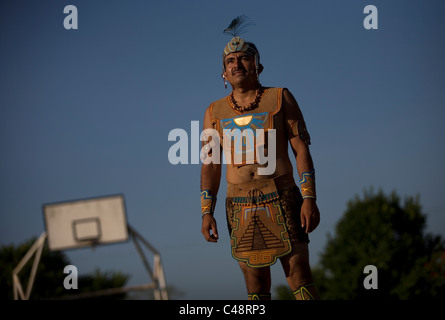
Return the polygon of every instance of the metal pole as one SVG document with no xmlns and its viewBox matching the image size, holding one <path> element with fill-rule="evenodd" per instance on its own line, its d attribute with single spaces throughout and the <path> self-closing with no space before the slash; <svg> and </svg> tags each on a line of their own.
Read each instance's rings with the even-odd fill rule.
<svg viewBox="0 0 445 320">
<path fill-rule="evenodd" d="M 164 273 L 159 252 L 144 238 L 138 233 L 128 224 L 128 229 L 134 238 L 134 242 L 138 251 L 149 274 L 153 280 L 155 284 L 154 292 L 155 300 L 168 300 L 168 297 Z M 154 255 L 154 273 L 151 269 L 137 241 L 140 240 Z"/>
<path fill-rule="evenodd" d="M 40 261 L 41 254 L 47 234 L 46 232 L 43 232 L 28 251 L 13 271 L 12 273 L 13 281 L 13 290 L 14 300 L 18 300 L 19 297 L 24 300 L 28 300 L 30 296 L 36 273 L 38 265 Z M 31 272 L 26 291 L 26 295 L 23 294 L 23 290 L 18 275 L 19 273 L 29 260 L 37 250 L 36 256 L 34 260 Z"/>
</svg>

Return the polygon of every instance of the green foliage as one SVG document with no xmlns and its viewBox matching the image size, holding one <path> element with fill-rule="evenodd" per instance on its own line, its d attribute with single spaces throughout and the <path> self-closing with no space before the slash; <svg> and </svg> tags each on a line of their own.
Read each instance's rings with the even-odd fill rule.
<svg viewBox="0 0 445 320">
<path fill-rule="evenodd" d="M 53 299 L 57 299 L 65 297 L 69 295 L 77 294 L 110 288 L 118 288 L 124 286 L 130 276 L 117 272 L 102 272 L 97 269 L 92 275 L 78 276 L 78 289 L 74 290 L 66 290 L 63 285 L 63 281 L 67 275 L 63 273 L 64 267 L 71 264 L 63 252 L 59 251 L 50 251 L 45 243 L 38 266 L 30 297 L 31 300 Z M 17 266 L 35 242 L 35 237 L 17 246 L 9 245 L 0 248 L 0 259 L 1 263 L 0 274 L 0 299 L 5 300 L 13 300 L 12 272 Z M 25 293 L 35 254 L 26 264 L 20 272 L 19 276 L 22 287 Z M 124 299 L 127 295 L 124 293 L 100 297 L 102 299 Z"/>
<path fill-rule="evenodd" d="M 78 290 L 65 290 L 63 297 L 68 298 L 78 295 L 82 294 L 98 292 L 103 289 L 118 288 L 123 287 L 128 280 L 128 276 L 123 274 L 119 272 L 114 272 L 110 271 L 104 272 L 97 269 L 91 275 L 79 276 L 78 281 Z M 127 293 L 116 293 L 112 294 L 106 295 L 101 295 L 94 297 L 88 297 L 83 299 L 117 300 L 122 300 L 127 297 Z"/>
<path fill-rule="evenodd" d="M 445 293 L 445 263 L 444 258 L 445 246 L 440 236 L 425 235 L 426 217 L 422 213 L 418 197 L 408 197 L 401 206 L 400 197 L 394 192 L 387 197 L 381 190 L 376 193 L 371 189 L 364 192 L 363 198 L 356 197 L 348 203 L 346 212 L 336 226 L 335 236 L 328 235 L 327 245 L 321 255 L 319 266 L 313 268 L 313 275 L 322 299 L 368 299 L 372 298 L 381 299 L 436 299 L 443 298 Z M 363 285 L 363 280 L 367 276 L 363 271 L 366 265 L 375 265 L 378 270 L 378 289 L 372 289 L 366 290 Z"/>
<path fill-rule="evenodd" d="M 295 297 L 290 289 L 288 285 L 278 285 L 274 287 L 276 296 L 274 299 L 279 300 L 295 300 Z"/>
</svg>

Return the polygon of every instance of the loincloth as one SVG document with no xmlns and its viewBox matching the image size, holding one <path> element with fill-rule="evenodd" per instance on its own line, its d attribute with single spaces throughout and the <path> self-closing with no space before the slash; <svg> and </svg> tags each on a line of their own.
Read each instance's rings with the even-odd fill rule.
<svg viewBox="0 0 445 320">
<path fill-rule="evenodd" d="M 249 267 L 262 267 L 274 264 L 277 259 L 290 253 L 292 249 L 292 243 L 301 242 L 309 242 L 308 236 L 301 227 L 300 214 L 302 199 L 300 192 L 291 174 L 273 179 L 267 179 L 239 185 L 228 184 L 226 203 L 226 213 L 228 229 L 231 237 L 231 246 L 232 256 L 237 260 L 246 262 Z"/>
</svg>

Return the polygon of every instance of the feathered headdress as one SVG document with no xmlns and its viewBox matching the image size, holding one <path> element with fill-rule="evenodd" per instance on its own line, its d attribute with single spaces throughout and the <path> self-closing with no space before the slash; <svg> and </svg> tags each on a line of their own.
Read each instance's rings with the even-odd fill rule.
<svg viewBox="0 0 445 320">
<path fill-rule="evenodd" d="M 224 29 L 223 33 L 234 36 L 227 44 L 224 49 L 223 55 L 223 59 L 229 54 L 235 52 L 247 52 L 255 56 L 256 67 L 257 69 L 257 75 L 259 68 L 259 60 L 260 56 L 257 48 L 252 42 L 248 42 L 241 38 L 240 39 L 240 35 L 246 32 L 247 27 L 253 24 L 246 15 L 241 15 L 232 20 L 232 21 L 227 28 Z"/>
<path fill-rule="evenodd" d="M 232 21 L 228 27 L 222 32 L 225 34 L 229 34 L 233 36 L 234 37 L 238 36 L 242 34 L 246 31 L 247 26 L 251 25 L 253 24 L 246 15 L 241 15 L 232 20 Z"/>
</svg>

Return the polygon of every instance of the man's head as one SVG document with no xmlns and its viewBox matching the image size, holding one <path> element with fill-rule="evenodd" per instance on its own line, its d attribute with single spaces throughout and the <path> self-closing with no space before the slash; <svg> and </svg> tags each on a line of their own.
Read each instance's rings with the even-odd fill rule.
<svg viewBox="0 0 445 320">
<path fill-rule="evenodd" d="M 229 26 L 224 31 L 224 33 L 233 35 L 233 37 L 226 45 L 223 52 L 223 68 L 222 77 L 232 83 L 231 79 L 236 75 L 239 76 L 255 76 L 255 80 L 258 82 L 259 75 L 262 71 L 263 67 L 260 63 L 260 55 L 256 45 L 241 38 L 239 36 L 250 23 L 246 16 L 239 16 L 233 20 Z"/>
<path fill-rule="evenodd" d="M 263 71 L 263 66 L 257 62 L 257 57 L 248 52 L 244 51 L 235 51 L 224 56 L 223 61 L 223 71 L 222 75 L 232 86 L 249 82 L 253 84 L 257 84 L 259 75 Z"/>
</svg>

